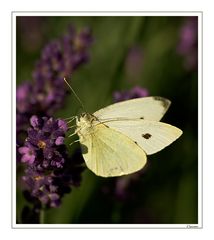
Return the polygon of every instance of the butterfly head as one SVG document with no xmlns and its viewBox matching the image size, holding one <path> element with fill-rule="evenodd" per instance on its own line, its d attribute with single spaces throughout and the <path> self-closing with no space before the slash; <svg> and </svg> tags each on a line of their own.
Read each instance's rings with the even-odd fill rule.
<svg viewBox="0 0 214 240">
<path fill-rule="evenodd" d="M 77 118 L 76 122 L 77 128 L 77 132 L 83 133 L 85 132 L 89 132 L 92 127 L 94 121 L 96 121 L 96 117 L 91 114 L 87 113 L 83 113 Z"/>
<path fill-rule="evenodd" d="M 91 114 L 84 112 L 82 113 L 81 113 L 78 119 L 79 122 L 90 122 L 91 123 L 95 120 L 96 120 L 95 116 L 94 116 Z"/>
</svg>

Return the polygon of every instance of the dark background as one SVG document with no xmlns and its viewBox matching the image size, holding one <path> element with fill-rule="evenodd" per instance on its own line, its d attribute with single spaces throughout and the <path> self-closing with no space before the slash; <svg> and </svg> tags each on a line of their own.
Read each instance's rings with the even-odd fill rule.
<svg viewBox="0 0 214 240">
<path fill-rule="evenodd" d="M 113 102 L 113 92 L 123 90 L 128 90 L 135 86 L 146 88 L 151 96 L 162 96 L 171 100 L 172 104 L 162 121 L 178 127 L 183 130 L 183 135 L 174 143 L 159 153 L 149 156 L 147 166 L 139 172 L 125 177 L 113 178 L 102 178 L 95 175 L 87 168 L 84 172 L 80 187 L 74 188 L 70 194 L 65 195 L 61 207 L 48 210 L 45 214 L 45 223 L 180 223 L 198 223 L 198 217 L 198 83 L 197 60 L 197 40 L 184 55 L 177 50 L 182 41 L 188 41 L 183 34 L 182 29 L 191 19 L 187 17 L 18 17 L 17 22 L 17 85 L 26 80 L 31 81 L 31 75 L 36 61 L 40 56 L 42 48 L 51 40 L 59 37 L 65 33 L 70 24 L 79 29 L 87 26 L 91 28 L 94 39 L 93 45 L 90 49 L 90 61 L 72 74 L 72 85 L 89 112 L 93 112 Z M 65 118 L 76 114 L 79 105 L 71 94 L 67 99 L 65 107 L 56 113 L 55 117 Z M 18 218 L 25 201 L 22 195 L 21 190 L 17 189 L 17 208 Z M 70 148 L 71 153 L 78 148 L 78 144 Z M 135 58 L 131 55 L 132 49 L 137 53 Z M 187 60 L 196 57 L 190 64 Z"/>
</svg>

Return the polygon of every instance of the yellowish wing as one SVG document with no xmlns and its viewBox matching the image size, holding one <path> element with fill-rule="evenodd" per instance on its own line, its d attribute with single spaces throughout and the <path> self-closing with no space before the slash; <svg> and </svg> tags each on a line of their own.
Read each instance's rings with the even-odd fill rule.
<svg viewBox="0 0 214 240">
<path fill-rule="evenodd" d="M 151 97 L 146 97 L 133 99 L 120 102 L 110 105 L 97 111 L 93 114 L 95 116 L 101 121 L 113 119 L 118 119 L 122 118 L 129 119 L 143 119 L 147 120 L 160 121 L 160 120 L 164 115 L 168 109 L 171 103 L 168 99 L 161 97 L 149 96 Z"/>
<path fill-rule="evenodd" d="M 108 177 L 119 176 L 129 174 L 137 171 L 143 168 L 146 163 L 146 155 L 144 151 L 133 141 L 129 138 L 121 133 L 110 128 L 102 124 L 97 124 L 99 125 L 93 126 L 94 130 L 91 134 L 85 135 L 81 142 L 82 151 L 87 167 L 97 175 L 104 177 Z"/>
<path fill-rule="evenodd" d="M 123 134 L 127 136 L 137 143 L 145 152 L 148 155 L 155 153 L 161 150 L 172 143 L 173 142 L 178 138 L 181 136 L 182 132 L 183 131 L 174 126 L 165 123 L 153 121 L 143 120 L 128 120 L 124 121 L 118 120 L 114 120 L 116 121 L 106 121 L 105 124 L 111 128 L 122 133 Z"/>
</svg>

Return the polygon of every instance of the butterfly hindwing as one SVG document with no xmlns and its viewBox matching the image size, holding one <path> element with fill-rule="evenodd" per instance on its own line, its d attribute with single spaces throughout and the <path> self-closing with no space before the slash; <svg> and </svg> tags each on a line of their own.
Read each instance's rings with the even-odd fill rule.
<svg viewBox="0 0 214 240">
<path fill-rule="evenodd" d="M 83 151 L 83 156 L 85 160 L 87 167 L 93 171 L 97 175 L 104 177 L 108 177 L 119 176 L 132 173 L 142 169 L 146 162 L 146 155 L 144 151 L 133 141 L 128 137 L 121 133 L 113 129 L 109 128 L 102 124 L 97 124 L 99 125 L 93 126 L 93 132 L 87 135 L 81 140 L 81 144 Z"/>
</svg>

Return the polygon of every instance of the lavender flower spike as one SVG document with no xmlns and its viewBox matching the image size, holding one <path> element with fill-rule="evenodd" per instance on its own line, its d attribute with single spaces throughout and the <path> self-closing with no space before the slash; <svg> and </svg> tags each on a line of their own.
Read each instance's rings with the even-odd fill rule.
<svg viewBox="0 0 214 240">
<path fill-rule="evenodd" d="M 62 168 L 64 164 L 66 156 L 65 153 L 65 147 L 63 145 L 65 134 L 67 130 L 66 123 L 61 120 L 55 120 L 52 118 L 48 118 L 46 117 L 40 118 L 34 115 L 30 120 L 31 126 L 28 130 L 28 136 L 25 142 L 24 146 L 19 148 L 19 152 L 22 156 L 21 161 L 26 163 L 33 164 L 37 170 L 51 169 L 54 167 L 58 168 Z"/>
<path fill-rule="evenodd" d="M 70 191 L 71 186 L 79 186 L 81 178 L 81 173 L 84 168 L 80 166 L 83 161 L 77 163 L 77 157 L 71 158 L 69 159 L 65 144 L 64 143 L 64 138 L 68 128 L 64 120 L 45 117 L 40 117 L 33 115 L 30 119 L 31 126 L 28 130 L 28 135 L 23 146 L 18 149 L 18 150 L 21 155 L 21 160 L 26 166 L 22 180 L 24 184 L 30 202 L 36 202 L 36 206 L 39 204 L 48 208 L 51 207 L 59 207 L 60 205 L 62 196 Z"/>
<path fill-rule="evenodd" d="M 45 116 L 51 116 L 54 112 L 62 107 L 65 101 L 68 92 L 63 80 L 64 76 L 70 78 L 71 74 L 78 68 L 89 60 L 89 48 L 93 41 L 91 31 L 87 28 L 82 29 L 80 32 L 76 32 L 72 26 L 66 34 L 58 39 L 52 41 L 46 45 L 42 51 L 40 59 L 37 62 L 32 74 L 32 82 L 25 82 L 19 86 L 18 86 L 16 94 L 17 106 L 17 141 L 19 145 L 23 143 L 22 136 L 29 125 L 29 119 L 32 115 Z"/>
<path fill-rule="evenodd" d="M 116 102 L 123 101 L 135 98 L 145 97 L 149 95 L 149 93 L 147 89 L 137 86 L 133 87 L 131 90 L 123 91 L 115 91 L 113 94 L 113 98 L 115 103 Z"/>
</svg>

